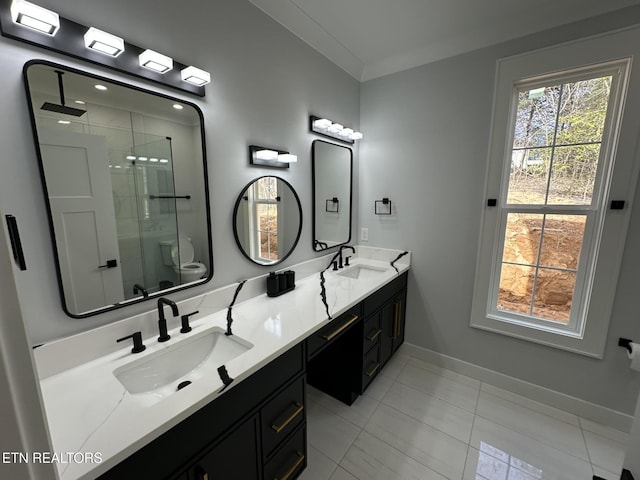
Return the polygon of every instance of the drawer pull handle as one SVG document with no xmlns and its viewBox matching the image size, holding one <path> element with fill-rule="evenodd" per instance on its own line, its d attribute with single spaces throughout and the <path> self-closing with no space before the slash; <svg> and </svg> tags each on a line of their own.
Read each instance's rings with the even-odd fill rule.
<svg viewBox="0 0 640 480">
<path fill-rule="evenodd" d="M 323 335 L 322 338 L 328 341 L 332 340 L 332 339 L 343 331 L 356 321 L 358 320 L 359 316 L 355 314 L 353 314 L 351 318 L 341 326 L 328 335 Z"/>
<path fill-rule="evenodd" d="M 292 413 L 292 414 L 285 419 L 280 425 L 272 425 L 271 428 L 277 433 L 279 433 L 291 423 L 295 418 L 297 416 L 304 410 L 304 406 L 298 402 L 295 402 L 296 409 Z"/>
<path fill-rule="evenodd" d="M 379 369 L 380 365 L 379 363 L 376 363 L 369 371 L 365 372 L 365 375 L 369 377 L 372 377 L 377 371 Z"/>
<path fill-rule="evenodd" d="M 198 466 L 196 470 L 197 470 L 196 473 L 198 476 L 199 480 L 209 480 L 209 478 L 208 474 L 202 467 Z"/>
<path fill-rule="evenodd" d="M 273 480 L 288 480 L 291 476 L 302 463 L 304 461 L 305 457 L 301 452 L 296 452 L 297 457 L 298 457 L 293 465 L 280 477 L 275 477 L 275 479 Z"/>
<path fill-rule="evenodd" d="M 381 329 L 377 329 L 374 333 L 370 334 L 366 337 L 368 341 L 374 342 L 377 338 L 382 332 L 382 330 Z"/>
</svg>

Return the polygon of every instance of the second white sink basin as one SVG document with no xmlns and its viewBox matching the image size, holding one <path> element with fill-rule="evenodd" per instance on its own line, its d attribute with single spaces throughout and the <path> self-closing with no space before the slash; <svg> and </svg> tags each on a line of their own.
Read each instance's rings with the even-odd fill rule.
<svg viewBox="0 0 640 480">
<path fill-rule="evenodd" d="M 234 336 L 226 336 L 223 330 L 217 327 L 181 340 L 172 338 L 175 343 L 166 348 L 135 360 L 114 370 L 114 375 L 130 394 L 153 393 L 158 397 L 163 397 L 178 390 L 178 384 L 188 381 L 194 381 L 199 371 L 205 369 L 215 373 L 217 368 L 252 348 L 252 344 Z"/>
<path fill-rule="evenodd" d="M 337 275 L 351 278 L 355 279 L 364 278 L 370 278 L 379 275 L 379 274 L 387 271 L 387 268 L 361 264 L 348 267 L 337 274 Z"/>
</svg>

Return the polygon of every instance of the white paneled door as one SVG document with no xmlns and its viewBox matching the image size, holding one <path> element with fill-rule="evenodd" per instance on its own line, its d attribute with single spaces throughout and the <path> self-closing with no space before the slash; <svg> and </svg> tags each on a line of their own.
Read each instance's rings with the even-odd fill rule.
<svg viewBox="0 0 640 480">
<path fill-rule="evenodd" d="M 119 302 L 124 299 L 110 171 L 106 141 L 103 136 L 39 129 L 39 140 L 53 222 L 65 298 L 66 308 L 71 314 L 78 314 Z M 104 267 L 109 260 L 116 261 L 117 266 L 110 268 Z"/>
</svg>

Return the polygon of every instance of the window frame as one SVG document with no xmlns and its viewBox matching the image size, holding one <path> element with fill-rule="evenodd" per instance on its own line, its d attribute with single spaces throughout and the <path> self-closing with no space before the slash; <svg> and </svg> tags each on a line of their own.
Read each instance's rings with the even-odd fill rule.
<svg viewBox="0 0 640 480">
<path fill-rule="evenodd" d="M 482 329 L 598 358 L 602 358 L 630 216 L 630 210 L 639 170 L 636 143 L 640 122 L 640 114 L 625 109 L 625 104 L 634 98 L 638 101 L 638 88 L 632 89 L 632 82 L 638 83 L 638 73 L 631 69 L 632 57 L 640 52 L 628 42 L 639 42 L 640 29 L 632 28 L 502 59 L 497 62 L 492 118 L 485 185 L 485 198 L 498 198 L 498 208 L 487 206 L 483 208 L 470 323 L 471 327 Z M 528 88 L 534 88 L 536 78 L 544 85 L 554 76 L 566 81 L 572 77 L 571 72 L 578 76 L 596 67 L 621 69 L 617 91 L 620 101 L 616 109 L 613 95 L 609 101 L 610 122 L 619 124 L 619 129 L 609 128 L 602 140 L 610 147 L 611 180 L 609 185 L 596 185 L 594 190 L 603 189 L 599 217 L 592 227 L 600 226 L 602 232 L 596 245 L 584 245 L 580 256 L 593 255 L 595 259 L 592 278 L 586 278 L 591 295 L 585 302 L 586 319 L 582 327 L 574 330 L 535 326 L 527 322 L 507 321 L 492 312 L 492 286 L 495 282 L 497 258 L 501 259 L 503 243 L 503 208 L 506 204 L 509 168 L 505 168 L 505 161 L 510 165 L 513 142 L 513 120 L 518 105 L 512 100 L 517 93 L 516 86 L 525 79 Z M 608 206 L 610 199 L 624 199 L 627 206 L 624 210 L 609 210 Z M 607 176 L 600 175 L 601 182 Z"/>
</svg>

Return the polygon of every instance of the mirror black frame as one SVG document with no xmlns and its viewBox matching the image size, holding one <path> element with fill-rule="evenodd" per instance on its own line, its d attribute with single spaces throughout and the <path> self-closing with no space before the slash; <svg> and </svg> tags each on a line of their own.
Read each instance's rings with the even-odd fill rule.
<svg viewBox="0 0 640 480">
<path fill-rule="evenodd" d="M 237 245 L 242 254 L 253 263 L 262 266 L 270 267 L 281 263 L 291 255 L 295 249 L 301 236 L 303 224 L 303 214 L 301 202 L 297 192 L 289 182 L 282 178 L 275 175 L 263 175 L 253 179 L 242 188 L 235 203 L 232 218 L 232 222 L 234 237 Z M 267 177 L 273 177 L 282 182 L 290 188 L 297 202 L 298 210 L 300 221 L 296 238 L 288 252 L 281 258 L 277 261 L 272 263 L 262 263 L 258 262 L 249 255 L 242 246 L 240 241 L 236 223 L 236 219 L 240 205 L 244 198 L 244 195 L 248 188 L 258 180 Z"/>
<path fill-rule="evenodd" d="M 158 92 L 153 91 L 110 78 L 86 72 L 76 68 L 40 59 L 36 59 L 26 62 L 23 68 L 23 79 L 37 158 L 44 201 L 46 210 L 52 245 L 60 297 L 63 310 L 67 315 L 73 318 L 85 318 L 149 300 L 171 293 L 205 284 L 212 279 L 214 271 L 210 202 L 205 138 L 204 119 L 203 113 L 196 104 Z M 46 183 L 45 172 L 37 129 L 34 106 L 31 98 L 28 77 L 28 68 L 34 65 L 43 65 L 56 69 L 60 69 L 133 90 L 139 92 L 156 96 L 192 107 L 197 113 L 200 120 L 200 128 L 203 168 L 204 194 L 208 244 L 208 252 L 210 263 L 206 279 L 200 282 L 176 286 L 137 298 L 128 299 L 118 303 L 81 313 L 71 313 L 68 308 L 65 297 L 59 255 L 54 231 L 54 221 L 49 202 L 49 194 Z"/>
<path fill-rule="evenodd" d="M 313 140 L 311 150 L 312 164 L 312 248 L 315 252 L 319 252 L 343 245 L 348 244 L 351 240 L 352 236 L 353 206 L 353 150 L 346 146 L 322 140 Z M 345 242 L 322 248 L 317 248 L 316 231 L 316 174 L 316 164 L 317 160 L 314 146 L 316 142 L 323 143 L 348 150 L 349 154 L 350 167 L 349 169 L 350 181 L 349 204 L 349 231 L 347 240 Z"/>
</svg>

